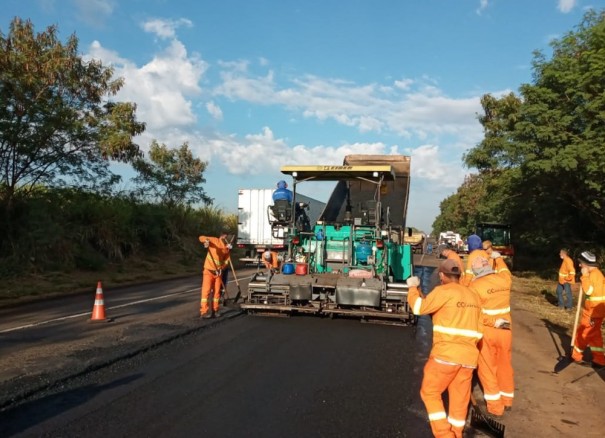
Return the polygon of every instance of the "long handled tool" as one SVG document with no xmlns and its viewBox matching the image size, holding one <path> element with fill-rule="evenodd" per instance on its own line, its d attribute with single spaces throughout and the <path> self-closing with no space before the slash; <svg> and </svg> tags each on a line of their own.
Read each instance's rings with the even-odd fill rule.
<svg viewBox="0 0 605 438">
<path fill-rule="evenodd" d="M 471 391 L 470 397 L 471 407 L 470 411 L 471 415 L 471 425 L 472 427 L 485 433 L 494 438 L 504 438 L 505 425 L 491 418 L 480 409 Z"/>
<path fill-rule="evenodd" d="M 575 345 L 575 340 L 579 321 L 581 310 L 582 305 L 583 291 L 582 287 L 580 287 L 579 295 L 577 304 L 577 308 L 576 313 L 574 325 L 572 333 L 571 345 L 571 349 L 573 349 Z"/>
<path fill-rule="evenodd" d="M 231 258 L 229 258 L 229 262 L 237 287 L 238 290 L 236 295 L 233 301 L 233 304 L 236 304 L 240 298 L 242 293 L 240 285 L 235 271 L 232 263 Z"/>
</svg>

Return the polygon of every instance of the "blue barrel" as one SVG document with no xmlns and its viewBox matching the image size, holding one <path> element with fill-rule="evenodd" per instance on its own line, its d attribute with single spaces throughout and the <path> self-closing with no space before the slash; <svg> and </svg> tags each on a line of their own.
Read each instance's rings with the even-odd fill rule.
<svg viewBox="0 0 605 438">
<path fill-rule="evenodd" d="M 283 265 L 282 272 L 283 274 L 288 275 L 294 274 L 295 270 L 294 264 L 290 263 L 287 263 Z"/>
<path fill-rule="evenodd" d="M 356 249 L 355 254 L 357 262 L 366 263 L 367 263 L 368 255 L 369 257 L 372 253 L 372 247 L 369 243 L 365 242 L 361 242 L 356 245 Z"/>
</svg>

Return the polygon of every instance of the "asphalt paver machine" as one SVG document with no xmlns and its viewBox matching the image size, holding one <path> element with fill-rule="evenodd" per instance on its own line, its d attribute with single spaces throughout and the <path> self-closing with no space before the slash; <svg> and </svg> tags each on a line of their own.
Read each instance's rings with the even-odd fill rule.
<svg viewBox="0 0 605 438">
<path fill-rule="evenodd" d="M 291 176 L 294 198 L 291 217 L 295 218 L 294 209 L 298 185 L 310 182 L 331 182 L 335 187 L 318 221 L 311 230 L 301 228 L 293 219 L 285 228 L 288 241 L 287 255 L 278 272 L 259 270 L 250 281 L 247 294 L 241 308 L 251 313 L 286 316 L 295 313 L 308 313 L 333 317 L 337 315 L 353 317 L 369 322 L 408 325 L 416 321 L 408 306 L 406 279 L 413 274 L 412 246 L 404 243 L 405 234 L 412 232 L 405 227 L 410 179 L 410 157 L 399 155 L 350 155 L 345 157 L 343 165 L 284 166 L 280 169 L 283 174 Z"/>
</svg>

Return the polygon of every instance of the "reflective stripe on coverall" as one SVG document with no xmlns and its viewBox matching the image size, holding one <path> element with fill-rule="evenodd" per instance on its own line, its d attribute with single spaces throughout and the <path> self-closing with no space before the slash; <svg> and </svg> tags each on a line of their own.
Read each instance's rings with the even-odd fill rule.
<svg viewBox="0 0 605 438">
<path fill-rule="evenodd" d="M 472 264 L 474 260 L 478 257 L 483 257 L 488 260 L 490 260 L 490 258 L 485 250 L 481 249 L 476 249 L 470 253 L 466 263 L 466 268 L 464 272 L 464 276 L 460 280 L 460 284 L 465 286 L 469 286 L 474 277 L 474 274 L 472 270 Z"/>
<path fill-rule="evenodd" d="M 511 274 L 501 256 L 493 260 L 497 272 L 475 278 L 469 288 L 478 294 L 482 309 L 483 337 L 479 344 L 478 375 L 483 389 L 488 411 L 495 415 L 502 415 L 506 406 L 512 406 L 514 395 L 514 375 L 512 365 L 512 330 L 495 328 L 495 320 L 504 319 L 512 323 L 510 311 L 510 296 L 512 281 Z"/>
<path fill-rule="evenodd" d="M 601 328 L 605 314 L 605 279 L 599 268 L 594 268 L 586 275 L 582 275 L 581 280 L 581 284 L 586 297 L 582 311 L 582 316 L 577 331 L 571 358 L 576 361 L 582 361 L 584 351 L 588 346 L 592 353 L 592 361 L 599 365 L 605 365 L 605 358 Z"/>
<path fill-rule="evenodd" d="M 208 240 L 209 244 L 208 251 L 204 264 L 201 292 L 201 299 L 200 314 L 203 315 L 209 311 L 209 303 L 211 291 L 213 292 L 212 305 L 213 311 L 217 312 L 219 309 L 221 284 L 222 285 L 221 271 L 227 268 L 229 260 L 229 250 L 227 247 L 227 243 L 216 237 L 203 236 L 199 236 L 199 240 L 203 243 Z"/>
<path fill-rule="evenodd" d="M 559 275 L 558 280 L 559 284 L 574 283 L 575 275 L 575 269 L 574 264 L 571 258 L 566 255 L 563 259 L 558 275 Z"/>
<path fill-rule="evenodd" d="M 429 359 L 426 364 L 420 394 L 427 410 L 432 431 L 435 437 L 454 437 L 461 438 L 465 423 L 470 396 L 472 373 L 477 364 L 478 353 L 477 344 L 482 335 L 480 331 L 480 305 L 477 295 L 459 283 L 448 283 L 437 287 L 424 298 L 421 297 L 417 287 L 410 287 L 408 294 L 408 302 L 415 315 L 432 314 L 433 324 L 433 344 Z M 442 395 L 446 388 L 449 392 L 449 416 L 445 411 Z"/>
</svg>

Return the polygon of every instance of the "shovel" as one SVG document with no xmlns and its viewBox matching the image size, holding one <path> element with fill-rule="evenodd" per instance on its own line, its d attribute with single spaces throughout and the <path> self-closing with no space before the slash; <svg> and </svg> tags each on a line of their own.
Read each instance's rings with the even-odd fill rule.
<svg viewBox="0 0 605 438">
<path fill-rule="evenodd" d="M 471 425 L 472 427 L 485 433 L 494 438 L 504 438 L 505 425 L 491 418 L 480 409 L 471 391 L 470 397 L 471 407 L 470 411 L 471 417 Z"/>
<path fill-rule="evenodd" d="M 234 299 L 233 300 L 233 304 L 236 304 L 240 298 L 242 293 L 240 285 L 235 271 L 232 262 L 230 258 L 229 257 L 229 262 L 237 287 L 238 290 L 236 295 Z M 227 297 L 226 300 L 227 302 Z"/>
</svg>

